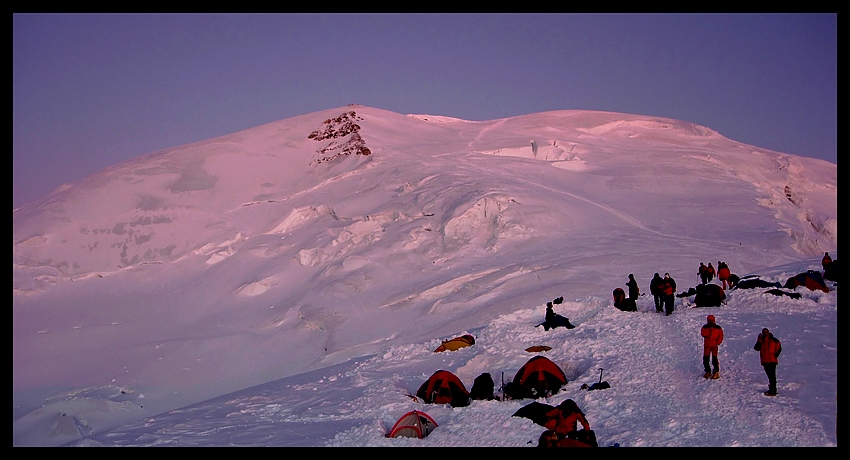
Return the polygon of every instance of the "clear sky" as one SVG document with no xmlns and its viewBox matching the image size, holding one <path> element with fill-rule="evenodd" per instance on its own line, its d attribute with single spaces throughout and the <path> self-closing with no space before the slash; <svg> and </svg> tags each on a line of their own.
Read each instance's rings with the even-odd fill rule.
<svg viewBox="0 0 850 460">
<path fill-rule="evenodd" d="M 674 118 L 706 126 L 731 139 L 771 150 L 819 158 L 837 163 L 837 13 L 816 14 L 13 14 L 13 208 L 43 196 L 64 183 L 76 182 L 111 165 L 150 152 L 223 135 L 282 119 L 353 103 L 399 112 L 450 116 L 471 120 L 485 120 L 560 109 L 602 110 Z"/>
</svg>

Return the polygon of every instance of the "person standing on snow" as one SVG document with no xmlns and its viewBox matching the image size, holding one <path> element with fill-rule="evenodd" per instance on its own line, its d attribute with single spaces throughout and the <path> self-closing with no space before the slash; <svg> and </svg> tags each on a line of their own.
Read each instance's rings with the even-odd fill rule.
<svg viewBox="0 0 850 460">
<path fill-rule="evenodd" d="M 628 297 L 631 299 L 636 301 L 639 295 L 639 289 L 638 284 L 634 278 L 633 273 L 628 275 L 629 280 L 626 284 L 628 287 Z"/>
<path fill-rule="evenodd" d="M 660 291 L 664 297 L 665 313 L 667 316 L 671 315 L 674 309 L 674 305 L 675 299 L 674 295 L 676 291 L 676 282 L 668 273 L 666 273 L 664 278 L 659 286 Z"/>
<path fill-rule="evenodd" d="M 827 266 L 832 262 L 832 259 L 828 252 L 825 252 L 823 257 L 822 260 L 822 267 L 825 272 L 827 270 Z"/>
<path fill-rule="evenodd" d="M 703 285 L 707 284 L 708 280 L 708 273 L 707 268 L 702 261 L 700 263 L 698 271 L 698 275 Z"/>
<path fill-rule="evenodd" d="M 664 301 L 663 294 L 661 290 L 661 285 L 663 284 L 663 280 L 660 276 L 659 273 L 655 273 L 654 276 L 650 282 L 650 292 L 653 296 L 657 313 L 661 313 L 663 310 L 663 305 Z"/>
<path fill-rule="evenodd" d="M 716 318 L 712 315 L 708 315 L 706 324 L 701 327 L 701 335 L 704 339 L 703 364 L 705 373 L 704 378 L 718 379 L 720 377 L 719 372 L 718 347 L 723 342 L 723 331 L 721 327 L 716 324 Z M 710 356 L 713 367 L 713 373 L 709 363 Z"/>
<path fill-rule="evenodd" d="M 714 277 L 716 273 L 716 271 L 711 262 L 709 262 L 707 269 L 706 267 L 707 277 L 707 282 L 711 282 Z"/>
<path fill-rule="evenodd" d="M 769 381 L 769 386 L 768 391 L 763 394 L 767 396 L 774 396 L 777 394 L 776 373 L 776 368 L 778 364 L 778 357 L 782 350 L 780 341 L 772 335 L 772 333 L 765 327 L 758 337 L 753 349 L 760 352 L 760 362 L 764 369 Z"/>
<path fill-rule="evenodd" d="M 723 290 L 728 290 L 731 286 L 729 279 L 731 275 L 731 272 L 728 266 L 725 262 L 718 261 L 717 278 L 721 281 Z"/>
</svg>

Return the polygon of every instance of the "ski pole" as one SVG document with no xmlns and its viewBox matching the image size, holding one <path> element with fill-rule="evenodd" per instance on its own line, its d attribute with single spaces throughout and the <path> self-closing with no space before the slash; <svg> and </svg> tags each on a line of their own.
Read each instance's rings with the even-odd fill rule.
<svg viewBox="0 0 850 460">
<path fill-rule="evenodd" d="M 603 368 L 599 368 L 600 372 L 599 384 L 600 383 L 601 385 L 602 379 L 602 374 Z"/>
</svg>

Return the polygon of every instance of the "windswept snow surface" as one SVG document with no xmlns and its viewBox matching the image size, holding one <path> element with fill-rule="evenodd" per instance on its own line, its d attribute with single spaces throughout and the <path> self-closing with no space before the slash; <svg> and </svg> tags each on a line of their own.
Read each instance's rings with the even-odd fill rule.
<svg viewBox="0 0 850 460">
<path fill-rule="evenodd" d="M 551 345 L 546 355 L 563 369 L 571 383 L 545 402 L 554 405 L 570 397 L 585 411 L 601 445 L 642 446 L 837 446 L 837 284 L 827 293 L 797 287 L 800 299 L 768 294 L 765 289 L 733 290 L 720 308 L 691 308 L 692 298 L 678 298 L 673 316 L 656 314 L 649 295 L 639 298 L 639 312 L 628 313 L 612 308 L 611 291 L 634 273 L 644 293 L 654 272 L 671 273 L 681 292 L 696 284 L 698 262 L 726 261 L 738 276 L 753 274 L 782 283 L 803 270 L 818 270 L 824 250 L 837 259 L 837 170 L 834 164 L 742 145 L 704 127 L 677 120 L 605 112 L 557 111 L 483 122 L 428 115 L 405 116 L 368 107 L 348 106 L 285 120 L 219 138 L 151 154 L 115 166 L 13 212 L 13 446 L 534 446 L 543 428 L 511 414 L 530 401 L 476 401 L 466 408 L 422 404 L 409 397 L 436 369 L 450 370 L 468 386 L 483 371 L 507 382 L 533 354 L 523 351 L 531 345 Z M 782 340 L 778 398 L 765 397 L 767 381 L 752 345 L 764 326 Z M 700 327 L 711 312 L 725 331 L 719 381 L 702 379 Z M 424 440 L 385 438 L 392 424 L 410 409 L 425 410 L 440 426 Z M 555 309 L 578 327 L 572 330 L 535 328 L 543 319 L 545 303 L 560 295 L 567 300 Z M 452 352 L 432 353 L 441 341 L 465 333 L 476 336 L 476 345 Z M 579 386 L 597 381 L 601 370 L 611 389 L 587 392 Z"/>
</svg>

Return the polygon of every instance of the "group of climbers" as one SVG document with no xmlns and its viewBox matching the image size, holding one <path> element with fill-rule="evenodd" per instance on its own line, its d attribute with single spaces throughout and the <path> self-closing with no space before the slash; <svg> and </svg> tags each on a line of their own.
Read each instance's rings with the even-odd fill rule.
<svg viewBox="0 0 850 460">
<path fill-rule="evenodd" d="M 700 261 L 698 273 L 701 283 L 696 289 L 692 288 L 688 291 L 687 296 L 697 294 L 696 306 L 718 306 L 725 298 L 725 291 L 737 284 L 738 277 L 732 273 L 727 263 L 718 260 L 718 271 L 710 262 L 706 265 Z M 657 313 L 664 313 L 668 316 L 674 312 L 677 287 L 676 280 L 669 273 L 665 273 L 663 279 L 657 271 L 649 283 L 649 290 L 654 300 L 655 309 Z M 637 311 L 637 307 L 635 302 L 640 294 L 639 286 L 635 280 L 633 274 L 629 274 L 627 284 L 630 293 L 627 298 L 622 288 L 615 288 L 614 293 L 614 306 L 623 311 Z M 716 276 L 722 284 L 716 288 L 705 288 Z"/>
<path fill-rule="evenodd" d="M 770 396 L 777 396 L 777 389 L 776 368 L 778 364 L 778 358 L 782 350 L 781 343 L 767 328 L 763 328 L 757 339 L 753 349 L 759 351 L 761 364 L 768 378 L 768 389 L 763 395 Z M 708 315 L 706 324 L 701 327 L 700 333 L 704 341 L 703 356 L 704 378 L 720 379 L 719 368 L 718 349 L 724 338 L 723 329 L 717 324 L 714 315 Z"/>
<path fill-rule="evenodd" d="M 665 273 L 663 279 L 657 271 L 651 280 L 649 285 L 650 289 L 650 293 L 654 299 L 654 303 L 657 313 L 665 312 L 669 316 L 674 310 L 675 293 L 677 288 L 675 279 L 672 278 L 669 273 Z"/>
<path fill-rule="evenodd" d="M 567 400 L 547 414 L 549 421 L 538 442 L 538 447 L 575 446 L 577 433 L 591 432 L 589 424 L 581 411 L 573 400 Z M 704 297 L 717 297 L 720 301 L 707 303 L 695 300 L 696 306 L 718 306 L 725 298 L 725 291 L 736 286 L 739 280 L 731 271 L 726 262 L 718 261 L 716 270 L 710 261 L 707 265 L 700 261 L 698 273 L 700 283 L 691 291 L 699 296 L 702 292 Z M 724 335 L 722 327 L 718 325 L 714 315 L 708 315 L 705 323 L 700 329 L 700 334 L 703 339 L 702 365 L 705 379 L 720 379 L 719 346 L 723 343 Z M 779 356 L 782 350 L 781 343 L 767 328 L 763 328 L 757 338 L 753 349 L 759 352 L 760 362 L 768 379 L 768 388 L 764 395 L 774 397 L 777 393 L 777 383 L 776 370 Z M 654 299 L 656 312 L 671 315 L 674 310 L 674 302 L 676 290 L 676 281 L 666 272 L 663 278 L 656 272 L 649 283 L 649 290 Z M 640 295 L 640 288 L 633 274 L 629 274 L 625 285 L 628 289 L 628 296 L 622 287 L 614 288 L 614 306 L 623 311 L 637 311 L 636 303 Z M 825 273 L 833 262 L 828 253 L 825 253 L 821 263 Z M 547 322 L 552 308 L 551 301 L 547 306 Z M 721 285 L 709 284 L 716 277 Z M 584 430 L 577 430 L 578 423 L 582 425 Z M 719 295 L 712 294 L 719 290 Z"/>
<path fill-rule="evenodd" d="M 698 272 L 700 284 L 688 291 L 688 295 L 696 294 L 695 302 L 696 306 L 719 306 L 725 299 L 725 291 L 737 285 L 738 277 L 732 273 L 726 262 L 718 261 L 716 270 L 710 261 L 707 265 L 700 261 Z M 723 330 L 716 322 L 716 317 L 708 314 L 706 324 L 701 327 L 700 333 L 704 341 L 702 361 L 705 379 L 716 379 L 720 377 L 719 368 L 718 349 L 724 338 Z M 760 361 L 769 380 L 769 388 L 764 394 L 770 396 L 776 395 L 776 366 L 781 347 L 779 340 L 772 335 L 766 327 L 758 337 L 754 350 L 760 351 Z M 676 290 L 676 282 L 667 272 L 663 278 L 656 272 L 648 285 L 653 298 L 656 312 L 670 315 L 674 310 L 674 297 Z M 627 311 L 638 311 L 634 303 L 639 295 L 639 289 L 633 274 L 628 274 L 629 297 L 625 299 L 621 288 L 616 288 L 614 292 L 615 307 Z M 825 253 L 821 263 L 826 272 L 833 260 Z M 628 309 L 622 308 L 620 304 L 632 300 L 633 306 Z M 716 276 L 721 285 L 710 284 Z"/>
<path fill-rule="evenodd" d="M 538 440 L 538 447 L 597 447 L 595 434 L 585 416 L 573 399 L 567 399 L 555 407 L 534 403 L 522 409 L 535 409 L 541 418 L 534 420 L 545 427 Z M 720 379 L 719 347 L 724 341 L 724 332 L 714 315 L 707 315 L 706 322 L 699 330 L 703 341 L 702 365 L 705 379 Z M 768 379 L 768 389 L 762 394 L 769 396 L 777 396 L 777 381 L 776 370 L 782 349 L 781 342 L 766 327 L 757 336 L 753 349 L 759 352 L 759 361 Z M 673 312 L 676 281 L 666 272 L 663 278 L 655 272 L 649 286 L 657 313 L 666 312 L 667 316 Z M 715 285 L 707 286 L 715 275 L 714 266 L 700 262 L 699 275 L 702 283 L 696 286 L 696 292 L 704 291 L 709 287 L 715 287 L 721 292 L 737 285 L 735 278 L 726 263 L 718 261 L 717 279 L 722 283 L 722 287 Z M 640 289 L 633 274 L 628 274 L 628 294 L 620 287 L 614 290 L 615 307 L 627 311 L 637 311 L 636 302 L 640 295 Z M 545 321 L 541 324 L 546 331 L 556 327 L 575 328 L 568 319 L 554 312 L 554 306 L 564 303 L 563 296 L 546 303 Z M 475 391 L 482 374 L 476 381 L 473 391 L 467 395 L 467 405 L 469 399 L 493 399 L 494 382 L 487 373 L 488 386 L 487 397 L 471 396 Z M 825 253 L 822 262 L 825 271 L 835 262 Z M 504 398 L 513 399 L 508 397 L 508 386 L 503 386 Z M 534 397 L 522 395 L 518 398 Z M 537 407 L 546 408 L 542 412 Z M 440 403 L 435 400 L 429 402 Z"/>
</svg>

